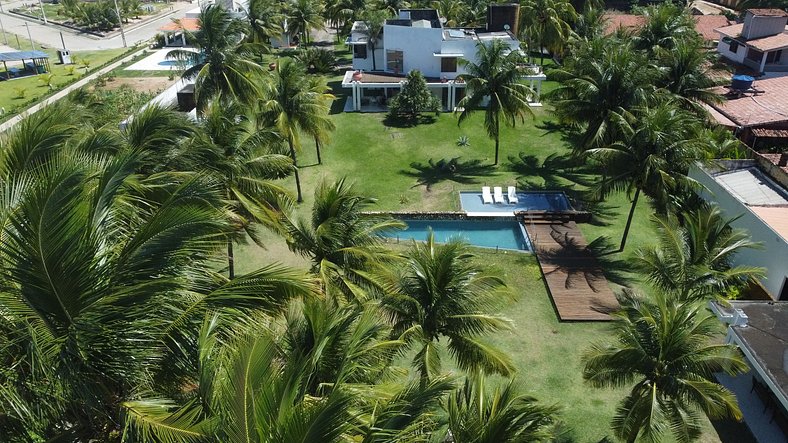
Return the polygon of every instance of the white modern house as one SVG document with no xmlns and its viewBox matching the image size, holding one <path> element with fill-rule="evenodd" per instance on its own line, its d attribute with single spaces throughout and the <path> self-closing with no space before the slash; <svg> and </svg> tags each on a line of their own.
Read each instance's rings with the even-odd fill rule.
<svg viewBox="0 0 788 443">
<path fill-rule="evenodd" d="M 689 175 L 706 188 L 700 193 L 703 198 L 718 205 L 728 218 L 739 217 L 731 224 L 735 227 L 747 230 L 753 240 L 762 244 L 762 249 L 751 249 L 740 251 L 734 258 L 736 265 L 758 266 L 765 268 L 765 275 L 758 282 L 762 290 L 773 300 L 788 300 L 788 174 L 786 164 L 779 159 L 774 163 L 762 156 L 751 160 L 717 160 L 712 165 L 692 168 Z M 788 161 L 788 154 L 782 154 L 783 160 Z"/>
<path fill-rule="evenodd" d="M 519 17 L 519 5 L 497 4 L 489 7 L 487 28 L 482 29 L 460 28 L 447 28 L 443 26 L 444 21 L 435 9 L 401 9 L 397 18 L 387 20 L 373 48 L 366 24 L 360 20 L 354 23 L 347 43 L 353 48 L 352 70 L 346 72 L 342 85 L 352 90 L 352 96 L 345 111 L 383 110 L 386 100 L 401 89 L 406 74 L 412 70 L 419 70 L 427 78 L 428 86 L 441 101 L 445 110 L 452 111 L 464 94 L 465 85 L 456 78 L 465 72 L 459 60 L 464 59 L 475 62 L 478 43 L 488 43 L 494 40 L 502 41 L 513 51 L 520 51 L 520 43 L 516 37 Z M 541 91 L 541 83 L 546 77 L 538 66 L 523 66 L 524 78 L 537 93 L 531 106 L 540 106 L 538 98 Z"/>
<path fill-rule="evenodd" d="M 745 14 L 744 22 L 716 29 L 721 36 L 716 50 L 719 54 L 733 62 L 744 65 L 760 73 L 775 72 L 788 72 L 788 13 L 779 9 L 748 9 Z"/>
</svg>

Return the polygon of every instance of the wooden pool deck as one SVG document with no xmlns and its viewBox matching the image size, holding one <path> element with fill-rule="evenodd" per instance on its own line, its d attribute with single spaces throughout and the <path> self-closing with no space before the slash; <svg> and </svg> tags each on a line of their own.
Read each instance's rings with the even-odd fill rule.
<svg viewBox="0 0 788 443">
<path fill-rule="evenodd" d="M 558 222 L 542 221 L 538 222 L 526 222 L 525 226 L 537 257 L 550 294 L 560 321 L 611 321 L 610 313 L 619 309 L 619 305 L 597 260 L 587 248 L 588 244 L 574 221 Z"/>
</svg>

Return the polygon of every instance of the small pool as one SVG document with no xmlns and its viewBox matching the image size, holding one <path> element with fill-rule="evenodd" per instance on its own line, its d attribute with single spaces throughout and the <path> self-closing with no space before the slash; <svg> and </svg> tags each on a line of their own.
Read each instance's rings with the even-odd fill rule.
<svg viewBox="0 0 788 443">
<path fill-rule="evenodd" d="M 494 215 L 510 214 L 516 211 L 526 211 L 530 210 L 539 211 L 566 211 L 572 209 L 566 196 L 563 192 L 517 192 L 518 204 L 500 204 L 496 203 L 490 204 L 485 204 L 482 199 L 482 192 L 460 192 L 460 201 L 462 210 L 468 213 L 475 213 L 481 215 L 487 213 Z M 506 198 L 506 187 L 503 188 L 504 197 L 508 203 L 508 198 Z"/>
<path fill-rule="evenodd" d="M 530 251 L 530 245 L 525 231 L 519 222 L 512 220 L 420 220 L 404 219 L 407 226 L 405 230 L 393 232 L 386 235 L 388 237 L 409 240 L 425 241 L 431 228 L 437 242 L 446 242 L 452 238 L 460 238 L 472 245 L 480 247 L 505 249 L 512 250 Z"/>
</svg>

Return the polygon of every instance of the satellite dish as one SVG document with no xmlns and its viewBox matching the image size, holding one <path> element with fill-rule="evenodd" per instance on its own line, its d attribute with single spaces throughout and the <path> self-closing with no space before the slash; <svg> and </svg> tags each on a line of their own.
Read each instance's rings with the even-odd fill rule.
<svg viewBox="0 0 788 443">
<path fill-rule="evenodd" d="M 503 26 L 504 30 L 508 31 L 510 30 L 510 26 L 507 24 L 506 24 Z"/>
</svg>

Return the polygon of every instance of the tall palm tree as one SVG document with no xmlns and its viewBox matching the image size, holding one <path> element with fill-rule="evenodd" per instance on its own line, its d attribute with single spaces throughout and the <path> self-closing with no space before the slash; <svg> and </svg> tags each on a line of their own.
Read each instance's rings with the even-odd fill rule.
<svg viewBox="0 0 788 443">
<path fill-rule="evenodd" d="M 688 10 L 677 4 L 667 2 L 660 4 L 643 8 L 641 13 L 645 19 L 645 23 L 633 37 L 634 44 L 637 49 L 644 50 L 655 53 L 658 48 L 670 50 L 676 47 L 681 41 L 694 40 L 701 40 L 695 28 L 695 23 Z"/>
<path fill-rule="evenodd" d="M 321 101 L 326 109 L 330 112 L 331 104 L 336 98 L 331 92 L 331 88 L 327 84 L 325 79 L 320 76 L 308 76 L 308 88 L 312 93 L 317 101 Z M 317 129 L 311 134 L 314 139 L 317 159 L 318 164 L 322 164 L 321 147 L 329 142 L 330 133 L 337 129 L 331 118 L 320 119 Z"/>
<path fill-rule="evenodd" d="M 703 300 L 711 298 L 725 298 L 732 289 L 740 288 L 754 278 L 763 274 L 763 269 L 749 266 L 733 266 L 732 260 L 735 255 L 743 250 L 755 248 L 760 245 L 751 241 L 748 233 L 744 230 L 732 228 L 730 219 L 725 219 L 716 205 L 700 208 L 688 213 L 683 213 L 681 222 L 676 216 L 671 215 L 662 217 L 654 216 L 659 242 L 656 246 L 645 247 L 638 250 L 634 262 L 637 269 L 644 274 L 653 285 L 660 290 L 675 294 L 679 300 Z"/>
<path fill-rule="evenodd" d="M 734 346 L 719 343 L 720 325 L 716 317 L 706 312 L 702 304 L 679 302 L 669 297 L 657 296 L 653 300 L 627 293 L 620 297 L 622 311 L 617 314 L 614 325 L 615 341 L 609 344 L 602 343 L 594 344 L 583 356 L 585 380 L 596 387 L 633 387 L 619 405 L 611 425 L 616 437 L 628 442 L 633 442 L 640 438 L 647 441 L 662 441 L 670 433 L 678 442 L 688 442 L 698 438 L 701 432 L 699 412 L 713 419 L 728 417 L 740 419 L 741 415 L 735 395 L 715 381 L 714 373 L 723 372 L 733 375 L 746 371 L 748 367 Z"/>
<path fill-rule="evenodd" d="M 235 100 L 250 104 L 259 94 L 259 76 L 263 74 L 261 67 L 251 59 L 249 48 L 242 45 L 245 36 L 249 34 L 247 23 L 235 17 L 220 5 L 209 5 L 201 10 L 199 17 L 200 30 L 194 33 L 187 32 L 187 37 L 199 51 L 171 50 L 168 57 L 188 62 L 191 66 L 183 72 L 183 78 L 195 78 L 195 96 L 198 112 L 202 112 L 210 101 L 214 99 L 221 101 Z"/>
<path fill-rule="evenodd" d="M 577 14 L 570 0 L 529 0 L 521 3 L 521 21 L 523 25 L 523 32 L 529 42 L 536 42 L 540 52 L 541 64 L 544 65 L 544 56 L 543 47 L 554 53 L 561 53 L 572 32 L 571 27 L 577 18 Z"/>
<path fill-rule="evenodd" d="M 582 129 L 582 135 L 578 148 L 582 150 L 611 143 L 614 139 L 611 120 L 614 114 L 644 104 L 654 91 L 653 80 L 657 72 L 641 52 L 633 50 L 630 44 L 612 38 L 603 38 L 581 43 L 566 61 L 564 67 L 551 71 L 551 76 L 560 82 L 558 87 L 544 96 L 554 105 L 554 112 L 561 122 Z"/>
<path fill-rule="evenodd" d="M 323 10 L 324 10 L 323 3 L 319 0 L 290 0 L 287 5 L 288 21 L 288 27 L 289 31 L 296 35 L 300 34 L 303 38 L 304 43 L 309 43 L 309 35 L 312 30 L 323 29 L 324 25 Z"/>
<path fill-rule="evenodd" d="M 390 15 L 388 10 L 384 9 L 367 9 L 363 12 L 362 17 L 364 24 L 363 33 L 367 38 L 367 48 L 371 55 L 373 66 L 373 71 L 377 71 L 376 60 L 376 53 L 378 49 L 378 45 L 383 35 L 383 31 L 386 20 Z"/>
<path fill-rule="evenodd" d="M 498 165 L 501 121 L 513 128 L 518 120 L 524 122 L 525 116 L 532 116 L 533 112 L 528 105 L 529 99 L 535 95 L 533 90 L 521 82 L 522 72 L 518 65 L 523 60 L 517 51 L 513 51 L 501 40 L 495 39 L 489 45 L 479 41 L 476 46 L 478 63 L 471 62 L 462 58 L 461 63 L 468 73 L 457 76 L 466 83 L 467 95 L 457 104 L 462 110 L 459 116 L 458 125 L 462 124 L 469 116 L 483 106 L 486 100 L 484 127 L 489 137 L 495 141 L 495 160 L 493 164 Z"/>
<path fill-rule="evenodd" d="M 315 191 L 315 200 L 309 221 L 297 220 L 291 216 L 285 217 L 283 221 L 290 249 L 310 259 L 313 273 L 320 275 L 330 296 L 335 299 L 341 294 L 349 299 L 362 300 L 368 297 L 363 290 L 375 286 L 375 279 L 371 277 L 374 271 L 392 263 L 397 257 L 390 249 L 384 247 L 381 234 L 404 227 L 403 223 L 389 217 L 372 217 L 362 213 L 377 200 L 360 195 L 349 183 L 342 179 L 332 183 L 323 181 Z M 341 293 L 334 294 L 335 287 Z"/>
<path fill-rule="evenodd" d="M 430 233 L 425 243 L 415 244 L 406 256 L 407 261 L 400 275 L 395 276 L 387 295 L 383 296 L 381 304 L 393 321 L 393 333 L 418 350 L 412 361 L 423 385 L 441 371 L 440 338 L 446 338 L 446 348 L 459 367 L 466 371 L 482 371 L 486 373 L 495 373 L 507 376 L 514 372 L 512 363 L 507 355 L 480 339 L 483 334 L 497 332 L 508 328 L 509 320 L 491 313 L 500 304 L 505 284 L 501 279 L 485 272 L 475 264 L 467 245 L 456 239 L 442 245 L 435 244 L 434 234 Z"/>
<path fill-rule="evenodd" d="M 304 133 L 320 140 L 333 125 L 328 115 L 330 108 L 330 102 L 325 92 L 318 92 L 314 84 L 308 80 L 304 67 L 295 61 L 287 58 L 279 59 L 275 70 L 263 86 L 264 92 L 259 104 L 262 119 L 276 128 L 287 143 L 293 163 L 297 167 L 297 153 L 301 150 L 300 134 Z M 294 171 L 297 190 L 297 202 L 303 201 L 299 172 L 297 168 Z"/>
<path fill-rule="evenodd" d="M 456 27 L 460 26 L 463 14 L 464 14 L 467 7 L 464 3 L 451 0 L 433 0 L 431 6 L 438 11 L 439 16 L 446 19 L 445 26 L 448 27 Z"/>
<path fill-rule="evenodd" d="M 690 166 L 703 157 L 702 147 L 696 137 L 700 129 L 699 121 L 690 114 L 678 107 L 674 101 L 664 101 L 655 105 L 638 108 L 634 112 L 611 113 L 618 141 L 604 147 L 587 150 L 590 160 L 601 167 L 604 175 L 591 189 L 601 199 L 613 192 L 626 191 L 633 196 L 619 251 L 624 250 L 635 209 L 641 191 L 662 205 L 667 201 L 672 191 L 678 188 L 692 188 L 695 182 L 687 175 Z"/>
<path fill-rule="evenodd" d="M 522 394 L 518 385 L 512 380 L 504 385 L 489 390 L 484 375 L 467 376 L 464 386 L 452 393 L 447 402 L 448 427 L 453 443 L 508 443 L 553 441 L 557 434 L 556 430 L 558 407 L 539 404 L 535 398 Z"/>
<path fill-rule="evenodd" d="M 258 129 L 255 119 L 243 105 L 233 102 L 224 104 L 212 103 L 205 110 L 204 117 L 198 124 L 198 129 L 190 144 L 185 165 L 180 165 L 184 170 L 199 171 L 214 176 L 221 185 L 227 208 L 227 213 L 235 233 L 227 239 L 228 272 L 231 279 L 235 276 L 233 244 L 247 236 L 262 247 L 258 223 L 274 229 L 278 226 L 280 206 L 288 206 L 289 197 L 285 189 L 272 181 L 289 176 L 293 170 L 292 158 L 278 153 L 273 147 L 283 142 L 278 134 L 272 130 Z"/>
<path fill-rule="evenodd" d="M 680 103 L 687 109 L 693 111 L 696 115 L 705 116 L 707 112 L 701 103 L 718 103 L 722 102 L 722 96 L 712 91 L 712 88 L 720 83 L 710 75 L 714 60 L 714 56 L 711 52 L 704 50 L 701 39 L 684 39 L 675 43 L 671 49 L 658 49 L 660 75 L 657 80 L 657 85 L 673 94 L 680 99 Z"/>
<path fill-rule="evenodd" d="M 271 39 L 281 36 L 284 31 L 284 26 L 286 18 L 281 2 L 270 0 L 250 0 L 247 11 L 246 12 L 251 31 L 249 40 L 255 43 L 270 44 Z"/>
</svg>

